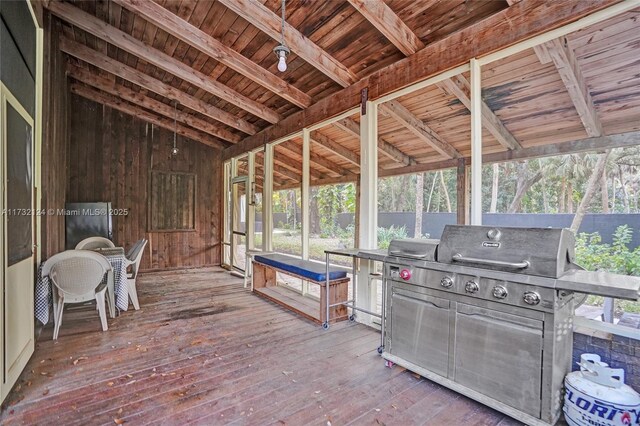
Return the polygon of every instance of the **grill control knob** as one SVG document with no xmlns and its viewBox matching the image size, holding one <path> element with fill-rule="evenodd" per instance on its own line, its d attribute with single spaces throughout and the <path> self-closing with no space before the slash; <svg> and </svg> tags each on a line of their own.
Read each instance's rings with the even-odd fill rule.
<svg viewBox="0 0 640 426">
<path fill-rule="evenodd" d="M 450 288 L 452 287 L 454 283 L 451 277 L 443 277 L 440 282 L 441 286 L 445 288 Z"/>
<path fill-rule="evenodd" d="M 407 269 L 402 269 L 400 272 L 400 277 L 404 280 L 406 281 L 410 279 L 411 277 L 411 271 Z"/>
<path fill-rule="evenodd" d="M 529 305 L 536 305 L 540 303 L 540 297 L 538 293 L 531 291 L 527 291 L 526 293 L 525 291 L 523 298 L 524 302 L 528 304 Z"/>
<path fill-rule="evenodd" d="M 504 299 L 507 297 L 508 293 L 507 289 L 503 286 L 499 285 L 496 285 L 493 289 L 493 296 L 498 299 Z"/>
<path fill-rule="evenodd" d="M 465 291 L 468 293 L 476 293 L 479 289 L 479 288 L 478 284 L 474 281 L 470 280 L 472 281 L 468 281 L 465 285 Z"/>
</svg>

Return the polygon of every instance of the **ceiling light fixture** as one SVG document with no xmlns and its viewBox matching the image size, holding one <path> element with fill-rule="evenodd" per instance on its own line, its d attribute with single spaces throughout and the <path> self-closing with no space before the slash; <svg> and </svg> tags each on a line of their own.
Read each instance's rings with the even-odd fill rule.
<svg viewBox="0 0 640 426">
<path fill-rule="evenodd" d="M 177 156 L 179 152 L 179 150 L 177 147 L 177 106 L 178 102 L 176 99 L 174 102 L 174 129 L 173 142 L 173 146 L 171 150 L 171 155 L 173 156 Z"/>
<path fill-rule="evenodd" d="M 277 69 L 281 72 L 285 72 L 287 69 L 286 59 L 288 54 L 290 53 L 290 49 L 285 45 L 285 39 L 284 35 L 285 27 L 285 20 L 286 0 L 282 0 L 281 13 L 282 11 L 281 36 L 281 41 L 280 45 L 276 46 L 273 51 L 276 55 L 278 59 Z"/>
</svg>

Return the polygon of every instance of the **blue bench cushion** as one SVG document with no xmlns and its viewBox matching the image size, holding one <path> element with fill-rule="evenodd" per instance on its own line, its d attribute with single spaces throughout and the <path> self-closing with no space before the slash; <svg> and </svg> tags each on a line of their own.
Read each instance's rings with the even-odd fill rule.
<svg viewBox="0 0 640 426">
<path fill-rule="evenodd" d="M 312 281 L 321 282 L 326 281 L 326 268 L 324 264 L 301 259 L 283 254 L 267 254 L 263 255 L 257 255 L 253 257 L 257 262 L 300 276 Z M 329 272 L 329 279 L 333 280 L 345 278 L 348 273 L 334 267 L 330 267 Z"/>
</svg>

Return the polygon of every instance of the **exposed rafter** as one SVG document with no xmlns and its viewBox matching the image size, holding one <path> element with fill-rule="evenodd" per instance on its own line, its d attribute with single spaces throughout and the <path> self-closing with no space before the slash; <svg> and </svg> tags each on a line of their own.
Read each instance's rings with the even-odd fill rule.
<svg viewBox="0 0 640 426">
<path fill-rule="evenodd" d="M 281 174 L 279 171 L 274 170 L 274 177 L 273 175 L 274 182 L 277 186 L 281 186 L 289 183 L 291 179 L 286 175 Z M 256 176 L 263 175 L 264 173 L 264 159 L 256 156 L 255 160 L 256 164 Z M 258 170 L 262 171 L 262 173 L 258 173 Z M 261 186 L 262 185 L 256 185 Z"/>
<path fill-rule="evenodd" d="M 347 168 L 342 167 L 318 154 L 317 152 L 311 151 L 310 154 L 310 162 L 320 166 L 328 170 L 332 174 L 339 175 L 350 175 L 355 174 Z M 312 137 L 312 141 L 317 143 L 317 141 L 314 141 Z"/>
<path fill-rule="evenodd" d="M 640 132 L 631 132 L 620 134 L 589 138 L 555 144 L 538 146 L 516 150 L 510 150 L 483 155 L 483 164 L 487 164 L 569 154 L 587 152 L 593 152 L 602 150 L 635 146 L 640 145 Z M 406 174 L 429 172 L 458 167 L 461 161 L 466 165 L 470 165 L 470 157 L 417 164 L 407 167 L 379 170 L 379 177 L 388 177 Z M 358 175 L 327 178 L 311 179 L 311 186 L 318 186 L 355 181 Z M 299 184 L 287 184 L 282 189 L 299 186 Z"/>
<path fill-rule="evenodd" d="M 298 144 L 293 141 L 287 141 L 278 145 L 278 151 L 275 156 L 277 158 L 278 155 L 286 155 L 287 152 L 292 154 L 297 157 L 302 158 L 302 146 Z M 315 168 L 310 168 L 310 176 L 318 179 L 325 178 L 326 174 Z M 317 156 L 310 155 L 310 161 L 324 168 L 326 163 L 316 163 Z M 300 168 L 296 170 L 301 170 L 301 160 L 297 160 Z M 291 163 L 294 163 L 292 159 Z"/>
<path fill-rule="evenodd" d="M 342 86 L 346 87 L 357 81 L 356 75 L 334 58 L 289 24 L 285 22 L 285 41 L 288 47 L 297 55 Z M 250 0 L 218 0 L 224 5 L 275 40 L 280 42 L 281 34 L 281 18 L 259 2 Z"/>
<path fill-rule="evenodd" d="M 618 0 L 600 0 L 596 2 L 545 2 L 538 0 L 525 0 L 494 14 L 429 45 L 411 56 L 376 71 L 352 85 L 320 100 L 305 110 L 293 114 L 273 125 L 229 148 L 224 151 L 223 157 L 227 159 L 263 145 L 267 141 L 277 140 L 300 131 L 303 127 L 309 127 L 354 108 L 361 103 L 361 89 L 368 88 L 368 99 L 375 100 L 417 82 L 434 76 L 445 70 L 454 68 L 468 62 L 469 58 L 480 57 L 505 48 L 532 37 L 557 28 L 615 4 Z M 633 7 L 624 3 L 624 7 Z M 223 0 L 229 4 L 233 1 Z M 473 43 L 465 42 L 472 39 Z M 242 3 L 250 3 L 246 0 Z"/>
<path fill-rule="evenodd" d="M 67 67 L 68 75 L 76 80 L 131 103 L 145 108 L 172 119 L 174 115 L 174 108 L 171 106 L 156 100 L 122 85 L 118 84 L 113 80 L 98 75 L 85 68 L 69 64 Z M 184 124 L 222 139 L 228 141 L 235 143 L 241 140 L 240 136 L 219 128 L 211 123 L 181 111 L 177 111 L 177 120 Z"/>
<path fill-rule="evenodd" d="M 415 34 L 383 1 L 359 0 L 349 0 L 349 3 L 355 8 L 379 31 L 406 56 L 410 56 L 426 46 Z"/>
<path fill-rule="evenodd" d="M 172 119 L 157 115 L 137 106 L 124 101 L 119 98 L 99 91 L 93 88 L 76 83 L 70 84 L 70 91 L 75 94 L 107 106 L 156 125 L 172 131 L 177 128 L 177 133 L 193 140 L 215 148 L 220 149 L 226 147 L 220 141 L 209 135 L 180 124 L 174 127 L 174 122 Z"/>
<path fill-rule="evenodd" d="M 383 1 L 348 0 L 352 5 L 390 41 L 408 57 L 426 46 L 397 15 Z M 380 107 L 381 112 L 392 115 L 420 139 L 428 143 L 442 154 L 450 158 L 459 158 L 461 154 L 444 141 L 423 122 L 414 116 L 404 107 L 396 101 L 394 101 Z M 483 101 L 483 120 L 485 125 L 504 146 L 510 149 L 520 148 L 520 145 Z M 470 90 L 455 86 L 448 89 L 461 100 L 466 107 L 470 108 L 469 94 Z M 449 80 L 445 85 L 454 84 Z M 389 110 L 395 108 L 396 113 Z"/>
<path fill-rule="evenodd" d="M 546 43 L 547 50 L 571 98 L 588 135 L 594 137 L 604 135 L 603 130 L 587 85 L 585 81 L 576 58 L 573 51 L 569 46 L 566 36 Z"/>
<path fill-rule="evenodd" d="M 378 150 L 383 154 L 394 161 L 405 165 L 406 166 L 416 164 L 416 161 L 410 156 L 404 153 L 390 143 L 379 137 L 378 140 Z M 349 118 L 345 118 L 332 124 L 344 131 L 359 139 L 360 137 L 360 126 L 356 122 Z"/>
<path fill-rule="evenodd" d="M 483 100 L 481 104 L 482 124 L 492 134 L 501 145 L 508 149 L 522 149 L 521 145 L 504 125 L 501 121 Z M 436 84 L 444 91 L 459 99 L 469 111 L 471 107 L 470 92 L 470 84 L 461 74 L 450 79 L 446 80 Z"/>
<path fill-rule="evenodd" d="M 210 117 L 220 122 L 249 134 L 255 134 L 259 129 L 254 125 L 195 97 L 191 96 L 168 84 L 142 73 L 135 69 L 113 59 L 86 46 L 70 40 L 63 37 L 60 41 L 60 49 L 68 54 L 137 85 L 141 86 L 162 96 L 177 100 L 180 104 Z"/>
<path fill-rule="evenodd" d="M 147 62 L 200 88 L 246 111 L 271 123 L 276 123 L 281 119 L 280 115 L 264 105 L 241 94 L 219 82 L 214 80 L 167 54 L 145 44 L 128 34 L 81 10 L 69 4 L 55 1 L 49 4 L 48 8 L 55 15 L 77 27 L 115 46 L 143 59 Z"/>
<path fill-rule="evenodd" d="M 384 110 L 396 120 L 404 126 L 420 140 L 426 143 L 442 155 L 448 158 L 458 158 L 462 156 L 453 146 L 443 140 L 437 133 L 405 107 L 396 100 L 380 105 L 380 109 Z"/>
<path fill-rule="evenodd" d="M 317 131 L 311 132 L 311 139 L 326 148 L 330 150 L 351 163 L 359 167 L 360 165 L 360 156 L 356 153 L 345 147 L 323 134 Z"/>
<path fill-rule="evenodd" d="M 273 74 L 259 66 L 247 58 L 198 28 L 189 23 L 153 1 L 145 0 L 112 0 L 117 4 L 139 15 L 151 23 L 230 68 L 264 87 L 299 107 L 305 108 L 311 105 L 312 101 L 310 96 Z"/>
<path fill-rule="evenodd" d="M 537 46 L 533 47 L 533 49 L 539 60 L 542 64 L 545 64 L 550 62 L 551 60 L 545 44 L 542 44 Z M 522 1 L 523 0 L 507 0 L 508 5 L 511 6 Z"/>
<path fill-rule="evenodd" d="M 604 150 L 636 146 L 640 145 L 640 132 L 631 132 L 620 134 L 587 138 L 578 140 L 531 147 L 518 150 L 510 150 L 482 155 L 482 163 L 487 164 L 547 157 L 586 152 L 600 152 Z M 400 169 L 380 170 L 379 177 L 387 177 L 402 174 L 409 174 L 433 171 L 456 167 L 459 160 L 444 160 L 435 162 L 423 163 Z M 469 166 L 470 158 L 465 156 L 464 161 Z"/>
<path fill-rule="evenodd" d="M 274 170 L 277 168 L 281 173 L 291 179 L 295 179 L 297 182 L 301 182 L 302 177 L 301 160 L 296 159 L 295 156 L 301 156 L 301 147 L 291 140 L 278 145 L 278 149 L 274 156 Z M 310 170 L 310 175 L 318 179 L 326 178 L 326 175 L 319 170 L 312 168 Z"/>
</svg>

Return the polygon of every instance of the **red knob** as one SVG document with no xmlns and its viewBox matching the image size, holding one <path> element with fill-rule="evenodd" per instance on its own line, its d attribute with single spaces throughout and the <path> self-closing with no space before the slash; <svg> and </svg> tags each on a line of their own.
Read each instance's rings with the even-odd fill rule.
<svg viewBox="0 0 640 426">
<path fill-rule="evenodd" d="M 400 273 L 400 277 L 404 280 L 409 280 L 411 277 L 411 271 L 407 269 L 402 269 Z"/>
</svg>

